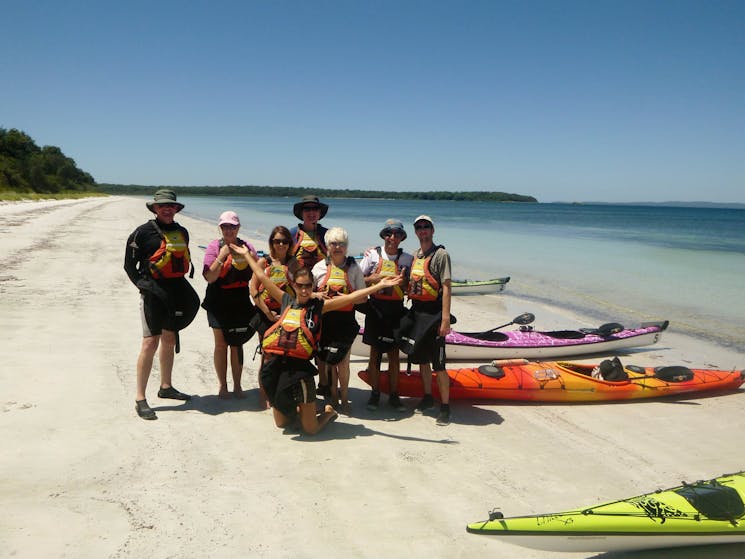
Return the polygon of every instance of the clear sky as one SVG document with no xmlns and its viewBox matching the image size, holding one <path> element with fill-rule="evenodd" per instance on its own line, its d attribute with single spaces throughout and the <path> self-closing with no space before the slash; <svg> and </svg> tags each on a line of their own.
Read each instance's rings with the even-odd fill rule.
<svg viewBox="0 0 745 559">
<path fill-rule="evenodd" d="M 269 0 L 265 1 L 77 1 L 3 0 L 0 9 L 0 127 L 22 129 L 40 145 L 57 145 L 99 182 L 156 185 L 224 185 L 243 184 L 398 190 L 494 190 L 532 195 L 543 201 L 690 201 L 745 202 L 745 0 L 606 1 Z"/>
</svg>

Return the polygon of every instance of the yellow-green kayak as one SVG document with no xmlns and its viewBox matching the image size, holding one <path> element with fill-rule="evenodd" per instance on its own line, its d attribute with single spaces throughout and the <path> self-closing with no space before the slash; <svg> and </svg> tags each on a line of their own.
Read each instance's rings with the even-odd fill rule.
<svg viewBox="0 0 745 559">
<path fill-rule="evenodd" d="M 622 500 L 585 508 L 556 513 L 504 518 L 500 512 L 491 512 L 489 520 L 469 524 L 466 530 L 471 533 L 494 536 L 504 541 L 529 548 L 552 551 L 581 552 L 625 551 L 698 545 L 734 543 L 745 543 L 745 472 L 724 475 L 708 481 L 699 481 Z"/>
</svg>

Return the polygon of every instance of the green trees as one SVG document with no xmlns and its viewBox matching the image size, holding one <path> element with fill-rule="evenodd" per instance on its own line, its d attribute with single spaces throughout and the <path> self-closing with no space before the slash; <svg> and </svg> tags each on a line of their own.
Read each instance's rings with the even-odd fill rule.
<svg viewBox="0 0 745 559">
<path fill-rule="evenodd" d="M 259 186 L 222 186 L 218 187 L 202 186 L 188 187 L 170 186 L 180 195 L 213 196 L 248 196 L 301 197 L 307 194 L 314 194 L 322 197 L 339 198 L 441 200 L 484 201 L 501 202 L 537 202 L 537 199 L 531 196 L 493 191 L 452 191 L 396 192 L 373 190 L 329 189 L 297 187 Z M 149 195 L 154 190 L 155 186 L 99 184 L 98 187 L 100 191 L 112 194 L 126 194 Z"/>
<path fill-rule="evenodd" d="M 95 181 L 91 175 L 79 169 L 74 160 L 68 157 L 56 146 L 46 146 L 39 148 L 30 136 L 19 130 L 0 128 L 0 191 L 51 193 L 66 191 L 86 191 L 95 189 Z"/>
</svg>

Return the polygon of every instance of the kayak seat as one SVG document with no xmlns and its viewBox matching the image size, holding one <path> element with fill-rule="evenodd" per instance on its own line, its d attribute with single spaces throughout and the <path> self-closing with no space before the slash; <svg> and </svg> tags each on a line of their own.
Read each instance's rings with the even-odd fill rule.
<svg viewBox="0 0 745 559">
<path fill-rule="evenodd" d="M 509 340 L 509 336 L 503 333 L 494 331 L 495 332 L 485 331 L 487 332 L 461 333 L 464 335 L 476 339 L 487 341 L 500 342 Z"/>
<path fill-rule="evenodd" d="M 689 381 L 694 378 L 694 374 L 692 370 L 684 366 L 664 366 L 654 368 L 655 377 L 667 382 L 680 382 Z"/>
<path fill-rule="evenodd" d="M 623 381 L 628 379 L 628 375 L 618 357 L 615 357 L 611 360 L 605 360 L 600 363 L 599 368 L 599 372 L 603 380 L 613 382 Z"/>
<path fill-rule="evenodd" d="M 609 337 L 624 330 L 624 326 L 618 323 L 607 323 L 602 325 L 595 329 L 589 328 L 584 328 L 580 329 L 581 333 L 596 335 L 602 337 Z"/>
<path fill-rule="evenodd" d="M 585 337 L 585 333 L 575 330 L 562 330 L 564 331 L 559 331 L 539 332 L 542 334 L 553 338 L 560 339 L 581 339 Z"/>
<path fill-rule="evenodd" d="M 482 365 L 478 367 L 479 373 L 485 376 L 497 379 L 504 378 L 505 374 L 504 370 L 500 367 L 495 366 L 491 365 Z"/>
</svg>

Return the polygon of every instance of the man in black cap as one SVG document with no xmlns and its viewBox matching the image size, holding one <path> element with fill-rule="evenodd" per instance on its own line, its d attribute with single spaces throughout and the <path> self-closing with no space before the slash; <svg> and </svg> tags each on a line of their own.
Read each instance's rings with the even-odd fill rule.
<svg viewBox="0 0 745 559">
<path fill-rule="evenodd" d="M 199 297 L 184 276 L 191 271 L 191 262 L 188 248 L 189 236 L 187 230 L 174 221 L 174 217 L 185 206 L 178 202 L 174 190 L 160 189 L 155 194 L 153 200 L 146 203 L 147 207 L 156 217 L 137 228 L 127 239 L 124 268 L 129 278 L 141 293 L 141 314 L 143 329 L 143 339 L 137 363 L 136 411 L 141 418 L 151 420 L 158 418 L 147 402 L 145 393 L 155 353 L 159 346 L 160 382 L 158 397 L 189 401 L 191 396 L 181 393 L 173 387 L 171 381 L 174 353 L 178 351 L 178 331 L 186 327 L 193 319 L 199 309 Z"/>
<path fill-rule="evenodd" d="M 294 244 L 292 253 L 301 266 L 311 270 L 315 264 L 326 257 L 328 251 L 324 239 L 327 229 L 318 223 L 326 214 L 329 208 L 327 204 L 321 203 L 318 197 L 314 195 L 307 195 L 294 205 L 293 210 L 294 215 L 303 222 L 290 230 Z"/>
</svg>

